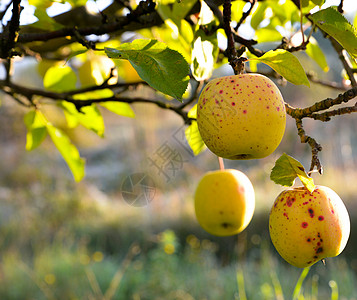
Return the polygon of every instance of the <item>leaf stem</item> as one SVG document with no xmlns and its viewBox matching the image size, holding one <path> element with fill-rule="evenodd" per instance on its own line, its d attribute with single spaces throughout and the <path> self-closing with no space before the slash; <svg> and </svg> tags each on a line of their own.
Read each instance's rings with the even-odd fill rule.
<svg viewBox="0 0 357 300">
<path fill-rule="evenodd" d="M 217 156 L 218 158 L 220 170 L 223 171 L 225 169 L 224 162 L 222 157 Z"/>
</svg>

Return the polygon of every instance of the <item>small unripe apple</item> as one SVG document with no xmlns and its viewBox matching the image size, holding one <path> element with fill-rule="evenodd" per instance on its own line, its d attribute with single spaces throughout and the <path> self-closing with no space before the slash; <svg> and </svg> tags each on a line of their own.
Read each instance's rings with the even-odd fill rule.
<svg viewBox="0 0 357 300">
<path fill-rule="evenodd" d="M 255 198 L 254 189 L 248 177 L 243 173 L 237 170 L 230 169 L 207 172 L 201 179 L 197 187 L 195 194 L 195 213 L 198 221 L 202 228 L 212 235 L 222 236 L 226 236 L 238 234 L 246 228 L 251 220 L 255 209 Z"/>
<path fill-rule="evenodd" d="M 265 157 L 273 153 L 280 143 L 284 134 L 286 123 L 286 117 L 285 104 L 282 96 L 276 85 L 268 78 L 259 74 L 241 74 L 214 79 L 207 84 L 201 93 L 198 101 L 197 110 L 197 122 L 199 131 L 204 142 L 211 151 L 218 156 L 229 159 L 255 159 Z"/>
<path fill-rule="evenodd" d="M 331 189 L 325 186 L 316 186 L 315 190 L 311 193 L 304 187 L 286 190 L 281 193 L 276 199 L 270 213 L 269 226 L 270 236 L 273 244 L 280 255 L 289 263 L 294 266 L 302 268 L 312 265 L 318 261 L 328 257 L 334 257 L 340 254 L 346 246 L 350 232 L 350 221 L 347 209 L 339 196 Z"/>
</svg>

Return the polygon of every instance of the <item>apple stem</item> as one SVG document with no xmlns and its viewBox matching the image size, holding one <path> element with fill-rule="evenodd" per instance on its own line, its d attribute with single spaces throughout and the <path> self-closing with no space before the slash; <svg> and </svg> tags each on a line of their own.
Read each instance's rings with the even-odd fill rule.
<svg viewBox="0 0 357 300">
<path fill-rule="evenodd" d="M 224 164 L 223 158 L 218 156 L 218 158 L 220 170 L 224 170 L 225 169 Z"/>
</svg>

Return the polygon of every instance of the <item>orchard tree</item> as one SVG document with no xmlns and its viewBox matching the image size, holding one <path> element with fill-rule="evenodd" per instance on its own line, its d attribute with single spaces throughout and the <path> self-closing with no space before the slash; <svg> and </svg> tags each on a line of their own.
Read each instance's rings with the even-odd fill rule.
<svg viewBox="0 0 357 300">
<path fill-rule="evenodd" d="M 3 99 L 15 101 L 26 109 L 24 120 L 27 130 L 26 150 L 32 150 L 39 146 L 46 136 L 50 137 L 68 165 L 76 181 L 80 181 L 85 175 L 85 161 L 64 131 L 54 125 L 42 108 L 46 105 L 53 105 L 63 110 L 69 128 L 81 125 L 102 137 L 105 132 L 100 106 L 124 117 L 135 117 L 131 104 L 138 102 L 171 111 L 184 121 L 187 140 L 196 156 L 207 147 L 214 153 L 224 157 L 225 151 L 216 151 L 214 144 L 222 149 L 222 143 L 215 142 L 211 145 L 213 133 L 206 128 L 217 122 L 217 118 L 200 122 L 200 110 L 210 101 L 225 101 L 248 116 L 249 112 L 240 106 L 243 101 L 234 90 L 241 83 L 245 99 L 253 93 L 256 102 L 269 97 L 270 91 L 278 100 L 271 99 L 258 109 L 254 119 L 231 119 L 235 126 L 227 129 L 234 133 L 263 119 L 263 110 L 275 105 L 282 121 L 276 122 L 271 117 L 271 131 L 280 132 L 271 151 L 246 153 L 230 153 L 228 159 L 255 159 L 269 155 L 280 143 L 285 127 L 285 115 L 295 120 L 298 138 L 312 150 L 311 163 L 308 173 L 298 161 L 285 154 L 278 159 L 270 177 L 274 182 L 287 186 L 293 185 L 295 178 L 299 177 L 310 193 L 318 192 L 310 176 L 315 171 L 322 173 L 322 163 L 318 156 L 324 145 L 304 131 L 303 120 L 308 119 L 325 122 L 357 111 L 357 104 L 350 104 L 357 95 L 357 35 L 355 27 L 345 19 L 344 0 L 340 0 L 336 6 L 330 6 L 329 1 L 321 0 L 191 0 L 94 1 L 85 0 L 27 0 L 14 0 L 1 3 L 2 31 L 0 37 L 0 59 L 5 73 L 0 83 Z M 298 85 L 318 84 L 335 90 L 335 97 L 324 99 L 306 107 L 294 107 L 284 99 L 270 78 L 283 85 L 287 82 Z M 343 70 L 338 80 L 328 81 L 303 68 L 295 53 L 304 52 L 324 71 L 330 69 L 325 54 L 316 37 L 316 33 L 332 46 L 336 60 L 340 60 Z M 30 56 L 37 61 L 37 71 L 43 78 L 43 88 L 29 87 L 13 79 L 15 62 Z M 349 223 L 341 225 L 336 217 L 331 222 L 334 228 L 341 228 L 342 233 L 330 256 L 337 255 L 349 235 Z M 229 64 L 234 75 L 223 81 L 208 84 L 215 70 Z M 130 92 L 140 85 L 155 92 L 149 97 L 131 96 Z M 300 263 L 307 266 L 324 257 L 322 247 L 313 246 L 316 258 Z M 24 13 L 32 8 L 36 21 L 21 23 Z M 254 149 L 249 143 L 255 143 L 252 131 L 241 143 L 248 149 Z M 68 10 L 56 14 L 54 8 L 62 7 Z M 213 103 L 209 113 L 219 115 Z M 257 73 L 265 76 L 259 85 L 258 78 Z M 327 218 L 326 210 L 316 217 Z M 223 138 L 223 133 L 218 130 L 217 139 Z M 259 125 L 263 135 L 267 129 Z M 228 119 L 233 115 L 219 116 Z M 269 68 L 260 68 L 263 63 Z M 267 90 L 262 89 L 263 82 Z"/>
</svg>

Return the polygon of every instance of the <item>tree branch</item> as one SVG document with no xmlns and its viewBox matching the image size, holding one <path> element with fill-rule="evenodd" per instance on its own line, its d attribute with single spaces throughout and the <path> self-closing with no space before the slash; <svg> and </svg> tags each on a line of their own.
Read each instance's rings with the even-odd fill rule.
<svg viewBox="0 0 357 300">
<path fill-rule="evenodd" d="M 257 2 L 257 0 L 249 0 L 250 4 L 250 5 L 249 9 L 245 12 L 244 11 L 240 20 L 239 20 L 235 28 L 235 31 L 239 31 L 238 30 L 241 25 L 251 13 L 253 8 Z"/>
<path fill-rule="evenodd" d="M 140 83 L 128 84 L 123 84 L 107 85 L 95 86 L 83 89 L 60 93 L 36 89 L 24 87 L 13 83 L 8 83 L 4 80 L 0 80 L 0 86 L 3 91 L 13 97 L 18 102 L 26 107 L 35 106 L 35 104 L 32 99 L 36 96 L 42 97 L 54 101 L 66 101 L 74 104 L 79 112 L 82 107 L 89 106 L 93 104 L 107 102 L 111 101 L 129 103 L 129 104 L 136 103 L 143 103 L 154 104 L 161 108 L 171 110 L 180 116 L 186 124 L 191 124 L 192 119 L 188 117 L 188 113 L 183 109 L 190 103 L 175 105 L 161 101 L 139 97 L 132 98 L 120 97 L 118 93 L 111 97 L 103 98 L 94 98 L 83 100 L 75 99 L 75 96 L 85 92 L 102 89 L 118 87 L 125 87 L 125 91 L 128 86 L 136 86 Z M 29 104 L 26 103 L 18 98 L 17 95 L 21 96 L 28 100 Z"/>
<path fill-rule="evenodd" d="M 321 145 L 316 142 L 316 140 L 306 134 L 302 124 L 302 120 L 300 119 L 296 119 L 296 126 L 298 131 L 298 135 L 300 136 L 301 143 L 308 143 L 311 148 L 312 154 L 312 156 L 310 168 L 310 172 L 314 170 L 315 165 L 317 169 L 320 174 L 324 173 L 323 172 L 323 168 L 318 157 L 318 151 L 319 153 L 322 149 Z"/>
<path fill-rule="evenodd" d="M 288 104 L 286 102 L 286 108 L 287 114 L 296 119 L 301 119 L 307 117 L 311 117 L 312 114 L 323 110 L 326 110 L 333 106 L 341 104 L 344 102 L 346 103 L 351 100 L 357 96 L 357 87 L 355 87 L 351 89 L 342 94 L 340 94 L 335 98 L 334 99 L 330 98 L 325 99 L 321 101 L 317 102 L 313 105 L 309 107 L 303 108 L 294 108 Z"/>
<path fill-rule="evenodd" d="M 0 41 L 0 58 L 6 59 L 18 54 L 17 52 L 13 51 L 13 49 L 16 43 L 18 38 L 19 27 L 20 21 L 19 23 L 20 18 L 21 8 L 20 4 L 21 0 L 13 0 L 12 3 L 13 6 L 12 11 L 12 16 L 8 24 L 5 28 L 4 32 L 1 36 Z"/>
</svg>

